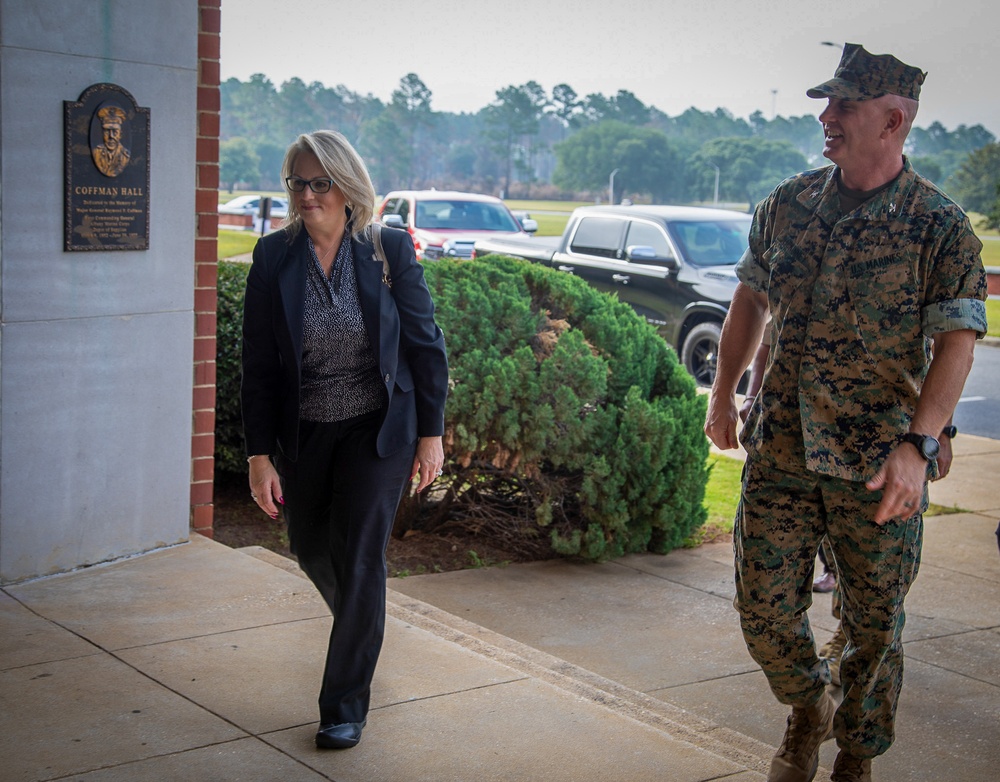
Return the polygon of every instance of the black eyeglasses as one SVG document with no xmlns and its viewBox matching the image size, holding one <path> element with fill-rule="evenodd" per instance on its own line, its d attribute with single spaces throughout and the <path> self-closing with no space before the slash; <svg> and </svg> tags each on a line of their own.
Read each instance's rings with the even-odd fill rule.
<svg viewBox="0 0 1000 782">
<path fill-rule="evenodd" d="M 329 192 L 335 182 L 330 178 L 318 178 L 310 180 L 306 180 L 298 177 L 289 177 L 285 179 L 285 183 L 289 190 L 293 192 L 303 192 L 307 185 L 314 193 L 321 194 Z"/>
</svg>

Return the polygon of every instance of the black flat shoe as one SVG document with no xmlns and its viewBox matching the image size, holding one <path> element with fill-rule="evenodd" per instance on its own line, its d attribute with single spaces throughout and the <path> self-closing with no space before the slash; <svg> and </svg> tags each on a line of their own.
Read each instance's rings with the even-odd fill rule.
<svg viewBox="0 0 1000 782">
<path fill-rule="evenodd" d="M 315 738 L 316 747 L 326 749 L 342 749 L 354 747 L 359 743 L 362 731 L 366 724 L 366 720 L 359 723 L 355 722 L 339 724 L 321 724 Z"/>
</svg>

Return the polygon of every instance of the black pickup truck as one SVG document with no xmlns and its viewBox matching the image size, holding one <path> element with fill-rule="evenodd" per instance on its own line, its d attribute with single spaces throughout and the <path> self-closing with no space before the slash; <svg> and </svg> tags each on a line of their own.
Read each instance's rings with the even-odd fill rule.
<svg viewBox="0 0 1000 782">
<path fill-rule="evenodd" d="M 701 386 L 710 386 L 714 379 L 721 326 L 737 283 L 734 266 L 746 249 L 751 217 L 746 213 L 699 207 L 649 206 L 590 206 L 577 208 L 572 214 L 562 236 L 554 246 L 542 238 L 520 239 L 486 239 L 475 242 L 475 256 L 496 253 L 529 259 L 584 278 L 598 289 L 615 293 L 658 328 L 663 337 L 676 349 L 682 363 Z"/>
</svg>

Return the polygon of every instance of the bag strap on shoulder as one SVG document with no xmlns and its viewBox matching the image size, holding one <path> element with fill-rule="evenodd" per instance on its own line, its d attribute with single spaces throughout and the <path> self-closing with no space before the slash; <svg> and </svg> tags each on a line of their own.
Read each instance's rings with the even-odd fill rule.
<svg viewBox="0 0 1000 782">
<path fill-rule="evenodd" d="M 383 275 L 382 282 L 386 285 L 391 288 L 392 284 L 389 264 L 382 244 L 381 223 L 375 221 L 372 225 L 372 235 L 375 258 L 381 262 L 383 267 Z"/>
</svg>

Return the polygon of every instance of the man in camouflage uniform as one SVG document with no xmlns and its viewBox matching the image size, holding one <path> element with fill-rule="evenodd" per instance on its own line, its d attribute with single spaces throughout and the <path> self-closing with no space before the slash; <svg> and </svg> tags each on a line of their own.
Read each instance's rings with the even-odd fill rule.
<svg viewBox="0 0 1000 782">
<path fill-rule="evenodd" d="M 736 603 L 749 652 L 761 666 L 777 699 L 793 708 L 784 740 L 771 765 L 770 782 L 809 782 L 815 776 L 821 742 L 833 734 L 839 747 L 833 780 L 870 780 L 871 759 L 887 750 L 894 738 L 894 718 L 902 677 L 903 599 L 918 570 L 927 480 L 936 476 L 937 436 L 949 420 L 972 364 L 974 341 L 985 333 L 986 284 L 979 243 L 961 209 L 914 171 L 902 153 L 925 74 L 889 55 L 873 56 L 858 45 L 847 44 L 834 78 L 806 94 L 830 100 L 819 118 L 825 129 L 824 155 L 836 165 L 804 173 L 783 182 L 756 209 L 747 252 L 736 269 L 740 279 L 722 334 L 717 374 L 704 431 L 719 448 L 737 448 L 735 390 L 758 345 L 769 310 L 775 339 L 765 374 L 741 437 L 749 454 L 735 529 Z M 843 701 L 839 707 L 825 688 L 831 678 L 826 661 L 818 658 L 807 616 L 816 552 L 824 533 L 832 545 L 842 586 L 843 623 L 848 641 L 841 667 Z"/>
</svg>

